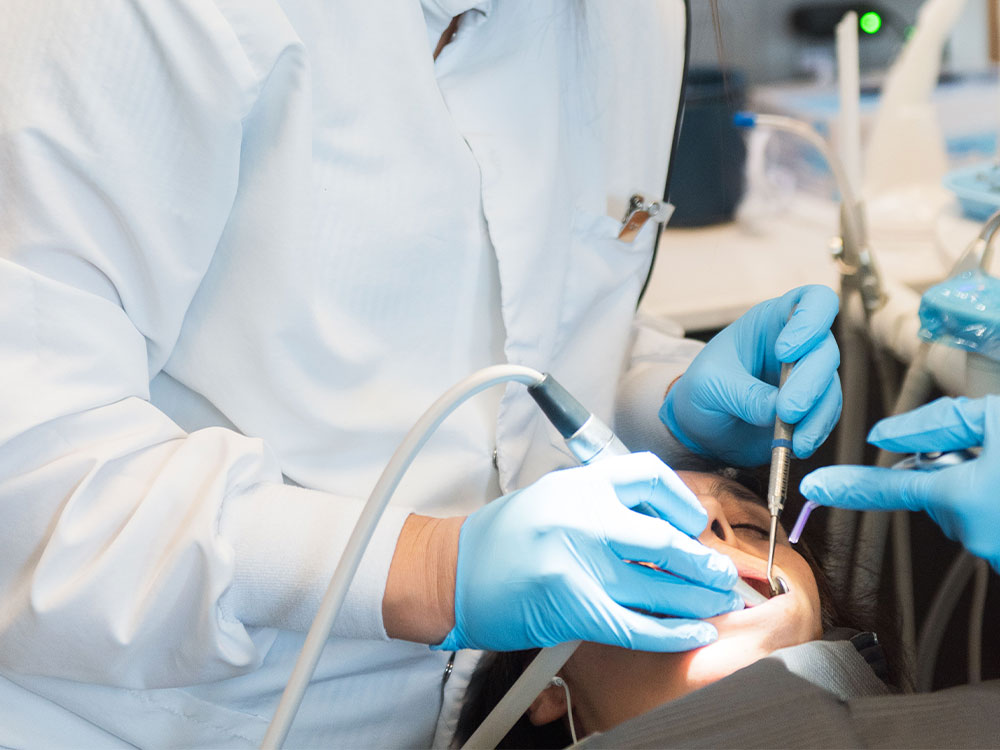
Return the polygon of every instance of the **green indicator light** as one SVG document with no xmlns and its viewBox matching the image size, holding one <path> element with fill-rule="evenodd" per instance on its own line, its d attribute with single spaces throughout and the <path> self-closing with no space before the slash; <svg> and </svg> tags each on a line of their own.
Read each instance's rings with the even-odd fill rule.
<svg viewBox="0 0 1000 750">
<path fill-rule="evenodd" d="M 875 34 L 881 29 L 883 21 L 879 13 L 870 11 L 863 14 L 859 19 L 859 26 L 862 31 L 868 34 Z"/>
</svg>

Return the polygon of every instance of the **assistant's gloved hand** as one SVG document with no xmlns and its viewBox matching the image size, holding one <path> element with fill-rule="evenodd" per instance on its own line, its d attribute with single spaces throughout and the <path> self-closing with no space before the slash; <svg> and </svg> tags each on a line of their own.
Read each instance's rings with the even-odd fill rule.
<svg viewBox="0 0 1000 750">
<path fill-rule="evenodd" d="M 638 609 L 683 618 L 700 618 L 743 607 L 742 599 L 730 591 L 739 578 L 731 560 L 694 540 L 707 525 L 707 513 L 675 473 L 650 453 L 614 457 L 591 465 L 554 472 L 526 488 L 495 500 L 466 518 L 460 533 L 455 598 L 455 626 L 437 649 L 519 650 L 579 639 L 650 651 L 682 651 L 705 645 L 718 637 L 714 626 L 697 620 L 662 618 L 634 611 Z M 660 519 L 631 510 L 639 504 L 660 514 Z M 663 570 L 655 570 L 628 561 L 648 561 Z"/>
<path fill-rule="evenodd" d="M 840 415 L 842 400 L 839 376 L 839 350 L 830 329 L 839 308 L 838 296 L 826 286 L 812 285 L 797 288 L 782 296 L 759 304 L 711 339 L 669 391 L 658 414 L 676 438 L 693 452 L 713 455 L 727 462 L 751 467 L 769 462 L 775 417 L 794 425 L 793 451 L 800 459 L 809 456 L 826 439 Z M 777 386 L 782 362 L 797 362 L 779 394 Z"/>
<path fill-rule="evenodd" d="M 988 396 L 978 400 L 942 398 L 911 412 L 886 419 L 875 425 L 868 440 L 881 448 L 896 452 L 948 451 L 982 445 L 983 449 L 979 457 L 956 466 L 934 471 L 906 471 L 872 467 L 842 466 L 826 467 L 812 472 L 803 479 L 800 490 L 804 496 L 821 504 L 861 510 L 925 510 L 950 538 L 960 541 L 971 552 L 987 560 L 1000 572 L 1000 397 Z"/>
</svg>

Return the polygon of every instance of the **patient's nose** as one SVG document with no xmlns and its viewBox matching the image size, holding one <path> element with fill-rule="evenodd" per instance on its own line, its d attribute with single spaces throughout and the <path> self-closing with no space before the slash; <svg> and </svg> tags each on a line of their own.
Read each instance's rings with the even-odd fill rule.
<svg viewBox="0 0 1000 750">
<path fill-rule="evenodd" d="M 718 540 L 732 544 L 736 539 L 735 534 L 730 526 L 721 503 L 712 496 L 700 496 L 699 500 L 705 508 L 708 514 L 708 524 L 704 532 L 700 535 L 699 540 L 704 543 L 708 543 L 714 540 Z"/>
</svg>

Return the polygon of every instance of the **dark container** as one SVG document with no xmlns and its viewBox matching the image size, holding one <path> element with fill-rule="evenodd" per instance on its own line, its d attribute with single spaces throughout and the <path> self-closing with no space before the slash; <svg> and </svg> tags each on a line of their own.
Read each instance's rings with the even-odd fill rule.
<svg viewBox="0 0 1000 750">
<path fill-rule="evenodd" d="M 692 68 L 688 72 L 685 88 L 681 128 L 671 176 L 670 201 L 676 207 L 668 225 L 672 227 L 691 227 L 709 225 L 731 221 L 743 193 L 746 150 L 742 132 L 733 125 L 733 115 L 745 108 L 746 94 L 745 78 L 739 71 L 710 68 Z"/>
</svg>

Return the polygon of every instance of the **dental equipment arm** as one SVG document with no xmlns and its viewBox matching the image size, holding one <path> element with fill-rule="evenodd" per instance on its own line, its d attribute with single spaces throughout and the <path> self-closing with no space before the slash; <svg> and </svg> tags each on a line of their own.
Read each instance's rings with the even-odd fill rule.
<svg viewBox="0 0 1000 750">
<path fill-rule="evenodd" d="M 842 276 L 854 280 L 860 293 L 866 318 L 884 305 L 885 298 L 878 269 L 870 251 L 863 203 L 856 194 L 841 161 L 830 147 L 825 138 L 807 123 L 787 116 L 741 112 L 734 117 L 734 124 L 740 128 L 765 127 L 792 134 L 806 141 L 818 150 L 828 164 L 841 197 L 842 239 L 833 256 L 841 265 Z"/>
<path fill-rule="evenodd" d="M 969 245 L 952 268 L 948 277 L 955 276 L 964 272 L 979 269 L 988 273 L 991 266 L 994 246 L 992 241 L 1000 226 L 1000 211 L 995 211 L 984 223 L 979 234 Z"/>
</svg>

